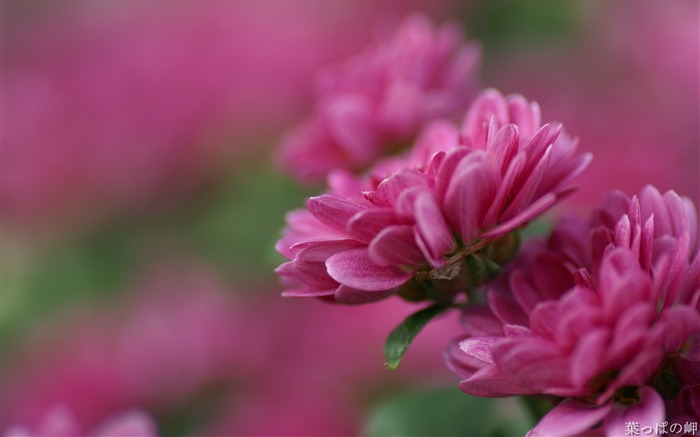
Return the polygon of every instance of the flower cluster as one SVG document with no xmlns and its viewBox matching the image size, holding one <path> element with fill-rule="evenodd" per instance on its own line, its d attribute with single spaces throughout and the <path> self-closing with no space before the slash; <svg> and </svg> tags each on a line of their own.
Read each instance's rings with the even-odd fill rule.
<svg viewBox="0 0 700 437">
<path fill-rule="evenodd" d="M 428 301 L 432 305 L 415 313 L 390 334 L 385 349 L 388 368 L 395 368 L 413 337 L 435 315 L 451 307 L 462 311 L 464 334 L 446 352 L 448 366 L 463 378 L 460 389 L 478 397 L 541 396 L 557 405 L 531 430 L 530 435 L 622 434 L 628 423 L 646 424 L 696 422 L 700 414 L 700 248 L 697 210 L 690 199 L 648 185 L 632 198 L 612 190 L 588 221 L 576 215 L 564 216 L 548 238 L 532 239 L 520 247 L 519 230 L 574 190 L 571 181 L 589 165 L 591 154 L 577 152 L 577 141 L 567 135 L 559 123 L 542 123 L 539 106 L 519 94 L 506 96 L 493 89 L 482 91 L 468 107 L 461 127 L 443 117 L 464 101 L 457 92 L 452 100 L 442 100 L 451 81 L 421 81 L 427 77 L 455 77 L 454 71 L 467 72 L 476 55 L 464 48 L 450 65 L 447 61 L 458 45 L 454 38 L 430 38 L 429 25 L 416 18 L 408 20 L 398 38 L 330 72 L 322 82 L 316 117 L 289 137 L 283 148 L 283 161 L 302 180 L 328 175 L 328 192 L 307 200 L 306 208 L 288 213 L 287 226 L 275 248 L 289 260 L 276 269 L 286 286 L 285 296 L 317 297 L 343 304 L 369 303 L 396 294 L 409 301 Z M 413 146 L 401 155 L 379 157 L 414 136 Z M 365 168 L 361 177 L 348 172 Z M 420 59 L 425 69 L 415 67 Z M 427 55 L 434 50 L 442 56 Z"/>
<path fill-rule="evenodd" d="M 449 299 L 457 292 L 474 283 L 476 274 L 468 264 L 472 262 L 489 269 L 498 269 L 491 263 L 504 263 L 517 246 L 517 236 L 511 233 L 545 211 L 570 190 L 570 180 L 585 168 L 591 156 L 576 153 L 576 144 L 555 124 L 541 124 L 539 107 L 519 95 L 503 96 L 495 90 L 487 90 L 480 95 L 469 109 L 461 130 L 442 120 L 428 125 L 409 154 L 380 162 L 368 177 L 360 179 L 336 172 L 329 179 L 331 190 L 328 194 L 308 199 L 307 210 L 294 211 L 286 217 L 289 226 L 276 248 L 290 260 L 277 269 L 291 287 L 285 293 L 290 296 L 331 296 L 338 302 L 355 303 L 376 300 L 397 292 L 413 295 L 427 289 L 435 300 Z"/>
<path fill-rule="evenodd" d="M 631 199 L 619 192 L 612 192 L 588 223 L 574 216 L 564 219 L 547 240 L 530 242 L 500 279 L 489 287 L 486 306 L 467 308 L 464 314 L 466 338 L 453 345 L 448 354 L 449 367 L 465 378 L 459 387 L 466 392 L 477 396 L 532 395 L 551 395 L 560 403 L 532 431 L 532 435 L 577 434 L 602 423 L 603 431 L 610 436 L 624 431 L 626 422 L 659 423 L 668 418 L 697 417 L 700 325 L 700 263 L 697 213 L 691 202 L 671 191 L 661 195 L 655 188 L 648 186 Z"/>
<path fill-rule="evenodd" d="M 279 162 L 297 178 L 308 181 L 321 180 L 332 170 L 340 168 L 355 170 L 365 167 L 388 150 L 410 142 L 423 123 L 437 117 L 457 115 L 465 107 L 475 90 L 474 73 L 481 53 L 475 44 L 464 44 L 458 27 L 452 23 L 436 29 L 423 15 L 413 15 L 405 20 L 395 35 L 339 65 L 325 69 L 317 78 L 317 104 L 313 116 L 288 134 L 279 151 Z"/>
</svg>

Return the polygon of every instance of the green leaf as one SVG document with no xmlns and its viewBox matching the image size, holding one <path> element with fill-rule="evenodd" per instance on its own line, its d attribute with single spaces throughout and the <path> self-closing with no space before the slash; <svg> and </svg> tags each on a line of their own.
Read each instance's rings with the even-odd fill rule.
<svg viewBox="0 0 700 437">
<path fill-rule="evenodd" d="M 414 338 L 427 323 L 434 317 L 448 308 L 442 305 L 434 305 L 424 309 L 413 314 L 407 318 L 390 333 L 385 344 L 384 351 L 387 367 L 392 370 L 397 368 L 401 360 Z"/>
<path fill-rule="evenodd" d="M 421 436 L 504 436 L 525 435 L 535 424 L 521 405 L 515 398 L 505 399 L 482 398 L 474 397 L 460 391 L 456 386 L 403 393 L 386 399 L 377 406 L 368 417 L 362 434 L 372 437 L 387 436 L 398 437 Z"/>
</svg>

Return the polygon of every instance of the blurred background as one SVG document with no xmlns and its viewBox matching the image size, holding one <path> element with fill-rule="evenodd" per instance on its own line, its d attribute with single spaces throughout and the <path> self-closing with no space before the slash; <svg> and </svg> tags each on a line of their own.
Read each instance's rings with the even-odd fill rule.
<svg viewBox="0 0 700 437">
<path fill-rule="evenodd" d="M 531 422 L 515 402 L 471 399 L 457 390 L 458 379 L 443 366 L 442 350 L 460 332 L 457 318 L 444 317 L 421 333 L 396 372 L 383 368 L 382 346 L 387 333 L 415 308 L 396 299 L 361 307 L 340 307 L 314 300 L 283 299 L 273 269 L 283 260 L 273 249 L 286 213 L 323 187 L 299 186 L 272 165 L 272 153 L 284 131 L 302 120 L 313 105 L 312 79 L 319 68 L 356 53 L 411 12 L 422 12 L 438 23 L 457 21 L 469 40 L 482 44 L 481 84 L 539 101 L 545 120 L 559 120 L 596 157 L 578 181 L 580 190 L 556 208 L 545 222 L 563 211 L 587 212 L 611 188 L 633 194 L 648 182 L 700 201 L 700 14 L 697 0 L 595 1 L 507 0 L 495 1 L 417 0 L 403 1 L 244 0 L 224 2 L 144 2 L 2 1 L 1 187 L 0 433 L 14 424 L 36 428 L 53 408 L 63 405 L 86 431 L 115 413 L 137 407 L 155 417 L 161 436 L 514 434 L 527 432 Z"/>
</svg>

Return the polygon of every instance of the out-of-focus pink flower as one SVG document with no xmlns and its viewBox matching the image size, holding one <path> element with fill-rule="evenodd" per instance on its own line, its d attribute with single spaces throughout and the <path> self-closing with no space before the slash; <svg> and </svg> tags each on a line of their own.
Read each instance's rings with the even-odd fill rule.
<svg viewBox="0 0 700 437">
<path fill-rule="evenodd" d="M 32 430 L 19 426 L 9 428 L 3 433 L 3 437 L 93 437 L 157 437 L 157 427 L 153 420 L 146 413 L 139 411 L 132 411 L 119 414 L 106 420 L 89 432 L 82 428 L 75 420 L 67 409 L 58 407 L 51 410 L 40 425 Z"/>
<path fill-rule="evenodd" d="M 204 388 L 231 380 L 231 375 L 247 364 L 243 358 L 248 354 L 257 355 L 254 341 L 242 348 L 242 343 L 230 340 L 239 332 L 245 331 L 245 323 L 238 307 L 224 286 L 205 272 L 187 268 L 175 273 L 170 266 L 152 274 L 134 290 L 136 294 L 123 307 L 111 312 L 92 311 L 66 320 L 53 320 L 49 332 L 44 331 L 13 354 L 13 359 L 3 369 L 2 409 L 0 423 L 21 423 L 35 428 L 55 405 L 66 405 L 78 423 L 91 428 L 109 413 L 134 406 L 169 408 L 180 406 Z"/>
<path fill-rule="evenodd" d="M 621 2 L 601 3 L 597 5 L 600 18 L 594 24 L 599 31 L 598 37 L 610 43 L 609 47 L 627 63 L 649 76 L 653 80 L 697 97 L 700 85 L 699 77 L 700 71 L 700 40 L 698 36 L 700 29 L 700 6 L 697 2 L 680 0 L 651 0 L 640 3 Z"/>
<path fill-rule="evenodd" d="M 645 426 L 663 422 L 667 417 L 688 414 L 681 401 L 666 402 L 689 394 L 697 384 L 700 325 L 700 260 L 697 213 L 690 201 L 670 191 L 662 196 L 654 187 L 646 187 L 638 196 L 631 199 L 619 192 L 610 193 L 589 224 L 573 216 L 564 219 L 547 241 L 535 241 L 527 245 L 501 278 L 488 291 L 488 306 L 466 309 L 463 322 L 468 337 L 453 345 L 448 354 L 448 365 L 464 378 L 460 386 L 466 392 L 477 396 L 552 395 L 561 401 L 532 431 L 532 435 L 573 435 L 588 430 L 603 420 L 603 431 L 610 436 L 625 433 L 625 423 L 634 420 Z"/>
<path fill-rule="evenodd" d="M 2 111 L 3 115 L 1 180 L 2 222 L 33 230 L 65 226 L 77 228 L 94 220 L 164 209 L 187 198 L 229 162 L 234 162 L 301 110 L 310 97 L 303 85 L 318 66 L 344 55 L 366 42 L 367 36 L 355 31 L 357 21 L 373 23 L 404 13 L 422 2 L 334 2 L 328 5 L 309 1 L 233 2 L 191 2 L 167 5 L 146 2 L 128 3 L 62 3 L 47 11 L 8 5 L 3 16 Z M 440 8 L 440 2 L 427 8 Z"/>
<path fill-rule="evenodd" d="M 323 179 L 332 169 L 359 170 L 382 155 L 410 142 L 423 123 L 433 118 L 454 116 L 464 109 L 476 89 L 474 76 L 479 57 L 479 48 L 473 44 L 464 44 L 458 28 L 453 22 L 435 29 L 425 16 L 413 15 L 406 19 L 394 35 L 341 64 L 324 70 L 317 78 L 317 102 L 313 116 L 286 136 L 280 148 L 278 159 L 289 172 L 300 179 L 308 181 Z"/>
<path fill-rule="evenodd" d="M 700 106 L 697 99 L 700 93 L 700 51 L 698 3 L 690 1 L 649 1 L 641 2 L 580 2 L 576 5 L 587 10 L 580 16 L 578 37 L 568 44 L 520 46 L 510 52 L 504 50 L 489 59 L 490 84 L 506 91 L 517 91 L 537 100 L 543 106 L 545 116 L 552 114 L 578 136 L 596 158 L 579 180 L 580 190 L 570 199 L 570 203 L 593 208 L 607 191 L 617 189 L 627 192 L 638 192 L 647 184 L 652 184 L 663 191 L 674 189 L 700 204 Z"/>
<path fill-rule="evenodd" d="M 367 399 L 385 385 L 395 386 L 417 379 L 447 383 L 451 377 L 440 356 L 458 326 L 457 314 L 437 319 L 419 335 L 408 354 L 412 358 L 394 373 L 381 367 L 383 336 L 413 310 L 411 303 L 389 302 L 350 308 L 333 306 L 320 301 L 283 301 L 271 288 L 243 294 L 232 292 L 209 270 L 183 263 L 168 264 L 150 275 L 132 291 L 137 294 L 109 310 L 92 308 L 67 318 L 53 319 L 11 349 L 2 367 L 0 426 L 21 424 L 32 430 L 40 428 L 46 416 L 57 405 L 65 405 L 83 429 L 96 429 L 109 414 L 138 406 L 154 413 L 165 426 L 174 413 L 180 417 L 194 411 L 192 423 L 197 435 L 356 435 L 359 431 Z M 198 420 L 202 402 L 211 416 Z"/>
<path fill-rule="evenodd" d="M 277 250 L 291 261 L 280 266 L 277 271 L 287 283 L 286 296 L 327 296 L 344 303 L 355 303 L 380 299 L 401 290 L 408 292 L 409 281 L 414 281 L 410 288 L 428 286 L 449 294 L 463 290 L 473 278 L 465 278 L 467 257 L 478 252 L 497 262 L 504 262 L 517 244 L 517 238 L 510 233 L 544 212 L 571 189 L 570 182 L 589 162 L 591 156 L 576 154 L 576 143 L 561 133 L 561 126 L 554 124 L 541 125 L 539 107 L 518 95 L 504 97 L 495 90 L 487 90 L 479 97 L 468 111 L 461 132 L 448 122 L 435 122 L 427 127 L 409 155 L 381 162 L 367 180 L 358 180 L 336 172 L 330 179 L 331 193 L 309 199 L 306 210 L 292 212 L 287 217 L 288 227 L 277 245 Z"/>
</svg>

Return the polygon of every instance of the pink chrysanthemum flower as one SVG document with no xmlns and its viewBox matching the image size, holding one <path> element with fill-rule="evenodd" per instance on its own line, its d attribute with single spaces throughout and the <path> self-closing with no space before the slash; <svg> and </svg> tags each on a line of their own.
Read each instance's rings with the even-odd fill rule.
<svg viewBox="0 0 700 437">
<path fill-rule="evenodd" d="M 3 432 L 3 437 L 39 437 L 43 436 L 60 437 L 78 437 L 82 436 L 97 437 L 154 437 L 158 436 L 155 423 L 151 417 L 142 411 L 134 410 L 119 414 L 105 421 L 89 432 L 81 427 L 66 408 L 57 407 L 52 410 L 37 429 L 31 430 L 27 428 L 18 426 L 10 428 Z"/>
<path fill-rule="evenodd" d="M 517 247 L 517 236 L 512 232 L 545 211 L 570 190 L 570 181 L 590 162 L 589 154 L 576 154 L 576 143 L 561 133 L 561 125 L 541 124 L 539 107 L 518 95 L 505 97 L 494 90 L 486 90 L 469 109 L 461 132 L 448 122 L 435 122 L 426 129 L 409 155 L 382 162 L 368 178 L 360 180 L 336 171 L 329 179 L 330 193 L 308 199 L 306 210 L 294 211 L 287 216 L 288 226 L 277 245 L 278 251 L 290 260 L 276 270 L 287 282 L 287 296 L 328 296 L 340 302 L 351 303 L 380 299 L 398 291 L 411 298 L 453 299 L 454 294 L 479 282 L 478 276 L 488 276 L 490 268 L 505 262 Z"/>
<path fill-rule="evenodd" d="M 606 435 L 625 435 L 627 422 L 653 427 L 672 417 L 680 418 L 697 415 L 700 375 L 700 265 L 697 213 L 691 202 L 671 191 L 661 195 L 655 188 L 647 186 L 638 197 L 630 199 L 618 192 L 611 193 L 589 224 L 574 217 L 566 218 L 546 241 L 534 241 L 527 245 L 502 276 L 487 292 L 488 306 L 465 309 L 464 320 L 467 338 L 453 345 L 448 354 L 448 365 L 464 378 L 460 386 L 463 391 L 477 396 L 550 395 L 560 403 L 531 431 L 531 435 L 574 435 L 594 428 Z"/>
<path fill-rule="evenodd" d="M 474 75 L 480 54 L 478 47 L 473 44 L 464 44 L 460 31 L 454 23 L 435 29 L 425 16 L 413 15 L 406 19 L 395 35 L 339 65 L 326 69 L 317 78 L 317 105 L 313 116 L 289 134 L 282 143 L 278 157 L 283 167 L 299 179 L 308 181 L 321 180 L 333 169 L 361 169 L 388 150 L 410 142 L 423 123 L 436 117 L 452 116 L 465 107 L 476 89 Z"/>
</svg>

